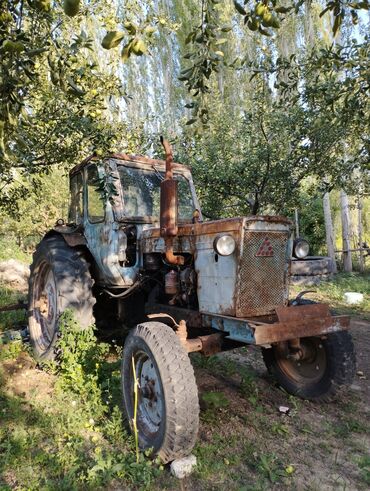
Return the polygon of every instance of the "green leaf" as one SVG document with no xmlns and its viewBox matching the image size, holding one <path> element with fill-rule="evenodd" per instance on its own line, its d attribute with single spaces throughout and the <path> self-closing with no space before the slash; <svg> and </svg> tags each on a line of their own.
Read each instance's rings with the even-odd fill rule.
<svg viewBox="0 0 370 491">
<path fill-rule="evenodd" d="M 193 31 L 189 33 L 185 40 L 185 44 L 188 44 L 193 41 L 195 36 L 195 32 Z"/>
<path fill-rule="evenodd" d="M 331 8 L 329 5 L 328 7 L 327 7 L 322 11 L 320 12 L 319 16 L 320 18 L 324 16 L 326 12 L 327 12 L 332 9 Z"/>
<path fill-rule="evenodd" d="M 116 47 L 120 44 L 123 39 L 125 35 L 125 33 L 121 31 L 111 31 L 107 32 L 103 39 L 101 44 L 103 48 L 108 50 Z"/>
<path fill-rule="evenodd" d="M 268 31 L 264 29 L 260 26 L 259 29 L 258 29 L 261 34 L 267 36 L 271 36 L 270 32 L 268 32 Z"/>
<path fill-rule="evenodd" d="M 77 15 L 79 11 L 80 5 L 80 0 L 64 0 L 63 7 L 65 14 L 69 16 L 69 17 L 73 17 Z"/>
<path fill-rule="evenodd" d="M 145 43 L 142 39 L 139 38 L 135 40 L 132 45 L 132 51 L 135 55 L 140 56 L 147 53 L 147 47 Z"/>
<path fill-rule="evenodd" d="M 216 46 L 226 43 L 228 40 L 225 38 L 220 38 L 222 39 L 217 40 L 215 44 Z"/>
<path fill-rule="evenodd" d="M 235 0 L 234 1 L 234 5 L 237 11 L 242 15 L 247 15 L 247 13 L 243 7 Z"/>
<path fill-rule="evenodd" d="M 134 35 L 136 34 L 137 30 L 137 28 L 134 23 L 127 21 L 124 24 L 125 29 L 127 30 L 129 34 Z"/>
<path fill-rule="evenodd" d="M 279 7 L 275 7 L 275 11 L 278 13 L 286 13 L 290 11 L 293 7 L 289 7 L 277 6 Z"/>
<path fill-rule="evenodd" d="M 342 23 L 342 15 L 340 14 L 335 17 L 335 18 L 333 26 L 333 34 L 335 37 Z"/>
<path fill-rule="evenodd" d="M 121 54 L 121 59 L 124 63 L 127 62 L 131 54 L 131 43 L 127 43 L 123 48 Z"/>
</svg>

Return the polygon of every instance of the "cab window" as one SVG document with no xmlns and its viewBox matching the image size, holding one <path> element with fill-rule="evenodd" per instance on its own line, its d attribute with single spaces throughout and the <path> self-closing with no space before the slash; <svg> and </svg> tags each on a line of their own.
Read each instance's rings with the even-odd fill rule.
<svg viewBox="0 0 370 491">
<path fill-rule="evenodd" d="M 99 179 L 98 170 L 96 165 L 88 166 L 87 173 L 87 194 L 88 214 L 88 218 L 90 222 L 94 223 L 103 221 L 105 213 L 104 207 L 104 203 L 101 197 L 101 194 L 99 190 Z"/>
<path fill-rule="evenodd" d="M 81 172 L 71 177 L 70 183 L 70 187 L 71 199 L 69 213 L 69 222 L 79 224 L 83 221 L 83 182 Z"/>
<path fill-rule="evenodd" d="M 120 179 L 123 192 L 124 208 L 124 215 L 128 217 L 145 218 L 151 221 L 158 221 L 160 214 L 160 184 L 164 177 L 164 172 L 153 169 L 152 171 L 148 170 L 127 167 L 121 164 L 118 169 Z M 180 174 L 175 174 L 174 179 L 178 181 L 178 218 L 180 222 L 192 222 L 194 207 L 189 181 L 185 177 Z"/>
</svg>

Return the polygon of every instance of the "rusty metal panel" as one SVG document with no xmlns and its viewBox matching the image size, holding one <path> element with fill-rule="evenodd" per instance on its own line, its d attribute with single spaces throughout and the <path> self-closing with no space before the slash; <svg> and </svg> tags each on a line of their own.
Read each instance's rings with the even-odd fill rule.
<svg viewBox="0 0 370 491">
<path fill-rule="evenodd" d="M 290 251 L 289 242 L 290 231 L 287 224 L 271 224 L 261 221 L 255 222 L 255 226 L 249 224 L 244 231 L 238 276 L 236 306 L 236 316 L 240 317 L 266 315 L 274 312 L 276 307 L 287 305 L 288 301 L 288 268 Z"/>
<path fill-rule="evenodd" d="M 337 316 L 333 317 L 329 315 L 329 316 L 323 318 L 303 317 L 287 322 L 282 322 L 257 326 L 255 326 L 255 331 L 254 333 L 256 345 L 261 345 L 275 343 L 281 341 L 286 341 L 292 339 L 306 337 L 325 335 L 331 333 L 348 329 L 350 318 L 347 316 Z M 292 310 L 296 309 L 292 306 Z"/>
<path fill-rule="evenodd" d="M 216 234 L 209 234 L 196 237 L 195 270 L 197 274 L 197 288 L 199 307 L 200 312 L 208 312 L 233 316 L 235 315 L 235 288 L 237 275 L 238 257 L 237 253 L 229 256 L 220 256 L 214 251 L 213 244 Z M 239 239 L 235 236 L 237 243 Z"/>
<path fill-rule="evenodd" d="M 284 322 L 299 321 L 303 318 L 307 319 L 312 318 L 325 318 L 331 315 L 327 304 L 309 304 L 311 305 L 306 305 L 290 307 L 280 307 L 276 308 L 276 313 L 280 322 Z"/>
</svg>

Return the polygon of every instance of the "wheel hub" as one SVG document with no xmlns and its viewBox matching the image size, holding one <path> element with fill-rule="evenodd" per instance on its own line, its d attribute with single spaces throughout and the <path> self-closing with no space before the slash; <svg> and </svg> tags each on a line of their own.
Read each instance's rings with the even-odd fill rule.
<svg viewBox="0 0 370 491">
<path fill-rule="evenodd" d="M 314 382 L 320 379 L 324 375 L 327 365 L 326 353 L 323 345 L 320 339 L 316 338 L 302 338 L 299 350 L 294 353 L 295 354 L 279 358 L 278 363 L 283 372 L 290 378 L 299 383 Z"/>
<path fill-rule="evenodd" d="M 151 433 L 157 433 L 163 418 L 163 396 L 159 376 L 152 360 L 147 355 L 143 353 L 136 362 L 137 376 L 139 382 L 140 392 L 138 412 L 139 418 L 144 427 L 144 431 Z"/>
<path fill-rule="evenodd" d="M 35 338 L 40 347 L 44 350 L 49 346 L 54 336 L 57 323 L 57 295 L 54 275 L 50 265 L 46 263 L 42 263 L 38 272 L 34 293 L 34 314 L 35 322 L 33 322 L 33 328 L 36 331 L 34 335 Z"/>
</svg>

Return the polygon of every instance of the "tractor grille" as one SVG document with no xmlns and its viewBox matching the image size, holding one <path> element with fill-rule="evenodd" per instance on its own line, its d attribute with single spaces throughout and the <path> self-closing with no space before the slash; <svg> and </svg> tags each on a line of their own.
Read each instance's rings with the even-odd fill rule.
<svg viewBox="0 0 370 491">
<path fill-rule="evenodd" d="M 288 290 L 287 286 L 288 272 L 287 250 L 288 240 L 288 232 L 262 231 L 245 231 L 244 234 L 242 253 L 239 269 L 238 288 L 238 296 L 236 304 L 236 316 L 239 317 L 265 315 L 273 312 L 275 307 L 280 305 L 286 305 L 288 298 Z"/>
</svg>

